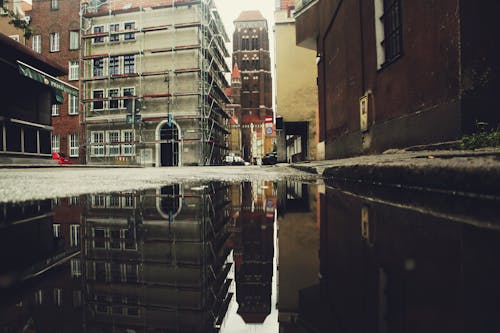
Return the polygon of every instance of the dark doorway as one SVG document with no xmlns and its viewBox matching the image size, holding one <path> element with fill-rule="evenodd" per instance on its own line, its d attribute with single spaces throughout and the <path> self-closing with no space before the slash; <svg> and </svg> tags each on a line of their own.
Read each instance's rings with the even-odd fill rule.
<svg viewBox="0 0 500 333">
<path fill-rule="evenodd" d="M 161 166 L 178 166 L 179 162 L 179 133 L 177 127 L 173 124 L 165 123 L 160 130 L 161 150 Z"/>
<path fill-rule="evenodd" d="M 308 122 L 285 122 L 285 130 L 287 141 L 287 146 L 293 145 L 293 141 L 300 137 L 300 151 L 293 152 L 292 156 L 286 156 L 293 162 L 297 162 L 307 160 L 308 152 Z"/>
</svg>

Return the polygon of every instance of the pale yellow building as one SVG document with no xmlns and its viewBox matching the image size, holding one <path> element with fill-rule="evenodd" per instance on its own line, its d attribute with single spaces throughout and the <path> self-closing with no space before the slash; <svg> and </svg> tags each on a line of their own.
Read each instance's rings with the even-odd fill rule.
<svg viewBox="0 0 500 333">
<path fill-rule="evenodd" d="M 317 160 L 324 159 L 324 145 L 318 142 L 318 125 L 317 121 L 318 95 L 316 82 L 317 72 L 315 51 L 295 46 L 295 22 L 293 16 L 293 7 L 286 9 L 275 9 L 275 40 L 276 114 L 279 120 L 280 115 L 283 120 L 283 129 L 279 130 L 280 120 L 277 121 L 278 129 L 277 147 L 279 161 L 293 162 L 303 160 Z"/>
</svg>

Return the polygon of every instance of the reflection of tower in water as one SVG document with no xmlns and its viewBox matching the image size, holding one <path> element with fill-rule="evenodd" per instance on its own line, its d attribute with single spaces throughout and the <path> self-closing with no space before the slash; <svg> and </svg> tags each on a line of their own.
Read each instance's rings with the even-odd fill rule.
<svg viewBox="0 0 500 333">
<path fill-rule="evenodd" d="M 237 232 L 233 235 L 234 241 L 234 259 L 236 266 L 236 290 L 238 306 L 238 313 L 246 323 L 263 323 L 271 311 L 271 302 L 274 250 L 273 245 L 274 223 L 274 209 L 270 212 L 266 209 L 268 201 L 274 204 L 273 195 L 273 183 L 268 187 L 258 183 L 243 183 L 242 192 L 242 209 L 237 221 Z"/>
<path fill-rule="evenodd" d="M 231 280 L 226 279 L 230 267 L 226 263 L 228 251 L 225 245 L 227 234 L 224 228 L 227 197 L 227 188 L 219 184 L 200 187 L 193 187 L 174 185 L 139 193 L 99 196 L 93 197 L 87 213 L 85 230 L 86 302 L 86 315 L 88 328 L 107 327 L 120 331 L 133 330 L 138 331 L 159 329 L 180 332 L 215 332 L 224 319 L 227 306 L 232 295 L 228 291 Z"/>
</svg>

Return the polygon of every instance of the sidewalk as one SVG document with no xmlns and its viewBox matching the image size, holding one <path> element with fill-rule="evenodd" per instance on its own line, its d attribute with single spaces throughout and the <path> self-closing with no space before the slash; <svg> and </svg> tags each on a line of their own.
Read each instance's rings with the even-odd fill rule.
<svg viewBox="0 0 500 333">
<path fill-rule="evenodd" d="M 420 151 L 392 150 L 382 154 L 362 156 L 342 159 L 295 163 L 292 167 L 311 173 L 321 174 L 326 180 L 357 182 L 368 184 L 377 184 L 407 188 L 430 189 L 435 191 L 458 192 L 476 195 L 500 196 L 500 149 L 484 149 L 475 151 L 445 150 L 424 150 Z"/>
</svg>

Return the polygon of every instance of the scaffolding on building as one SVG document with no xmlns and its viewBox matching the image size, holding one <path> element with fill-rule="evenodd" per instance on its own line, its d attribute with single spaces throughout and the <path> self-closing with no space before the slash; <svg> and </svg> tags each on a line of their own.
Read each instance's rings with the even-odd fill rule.
<svg viewBox="0 0 500 333">
<path fill-rule="evenodd" d="M 166 0 L 153 7 L 145 7 L 146 1 L 137 1 L 137 8 L 117 7 L 124 2 L 117 0 L 109 0 L 104 3 L 99 2 L 91 3 L 82 9 L 82 54 L 80 63 L 81 83 L 83 87 L 82 102 L 87 141 L 87 161 L 94 159 L 97 151 L 102 164 L 113 164 L 121 160 L 127 164 L 144 164 L 144 158 L 139 156 L 138 151 L 148 146 L 154 152 L 156 165 L 163 165 L 158 145 L 175 143 L 177 148 L 169 150 L 171 154 L 183 155 L 183 147 L 199 142 L 197 165 L 209 165 L 221 163 L 228 150 L 227 136 L 230 132 L 228 128 L 230 116 L 225 112 L 225 104 L 230 102 L 224 91 L 228 84 L 224 75 L 230 71 L 225 60 L 229 55 L 225 44 L 229 40 L 213 0 Z M 107 138 L 91 138 L 89 128 L 110 129 L 132 125 L 134 151 L 128 149 L 129 157 L 108 155 L 108 146 L 131 144 L 123 140 L 107 142 Z M 138 122 L 132 119 L 132 124 L 127 124 L 127 102 L 134 99 L 141 101 L 146 110 Z M 169 125 L 172 131 L 180 131 L 177 135 L 165 134 L 166 139 L 158 135 L 158 129 L 150 124 L 157 124 L 167 119 L 171 123 L 197 124 L 182 128 Z M 135 16 L 134 26 L 122 29 L 111 29 L 111 22 L 123 22 L 119 15 L 128 15 L 130 21 L 131 13 Z M 134 70 L 111 70 L 111 65 L 120 67 L 126 56 L 134 56 Z M 138 36 L 135 46 L 124 49 L 120 46 L 123 36 Z M 126 88 L 131 81 L 135 83 L 134 93 L 129 96 L 116 93 L 117 87 Z M 155 10 L 166 12 L 161 21 L 150 25 L 150 19 Z M 197 43 L 185 43 L 186 30 L 197 34 Z M 190 62 L 178 60 L 190 56 L 197 57 L 197 64 L 179 65 Z M 152 65 L 161 56 L 163 60 L 163 67 L 146 70 Z M 163 46 L 150 42 L 159 38 L 169 39 Z M 185 107 L 185 101 L 196 100 L 196 106 L 190 109 Z M 193 78 L 197 86 L 188 87 L 186 77 Z M 158 90 L 160 80 L 167 87 L 162 91 Z M 171 165 L 183 165 L 182 160 L 177 156 L 178 162 Z M 192 19 L 178 15 L 179 10 Z M 92 91 L 101 89 L 102 93 L 96 94 Z M 96 70 L 95 64 L 101 66 Z M 174 157 L 168 159 L 174 162 Z"/>
</svg>

